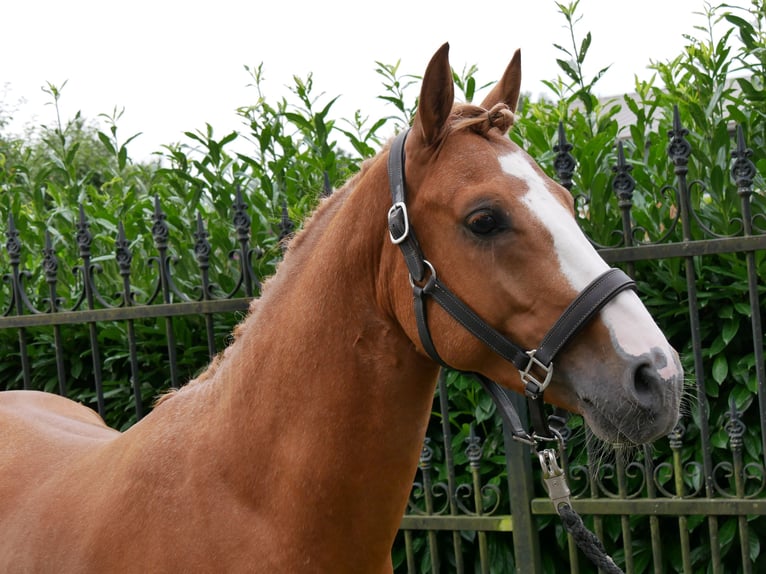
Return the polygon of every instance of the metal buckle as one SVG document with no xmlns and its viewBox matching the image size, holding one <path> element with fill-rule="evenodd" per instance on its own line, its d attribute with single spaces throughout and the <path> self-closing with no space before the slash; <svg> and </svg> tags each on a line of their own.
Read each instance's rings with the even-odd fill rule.
<svg viewBox="0 0 766 574">
<path fill-rule="evenodd" d="M 525 389 L 525 394 L 532 399 L 536 399 L 547 387 L 551 380 L 553 372 L 553 363 L 546 365 L 534 357 L 537 350 L 534 349 L 526 352 L 530 359 L 525 368 L 520 371 L 521 379 Z M 545 375 L 542 382 L 530 371 L 535 367 L 541 369 Z"/>
<path fill-rule="evenodd" d="M 394 245 L 398 245 L 407 239 L 410 230 L 408 213 L 406 205 L 404 202 L 395 202 L 390 208 L 388 212 L 389 230 L 389 234 L 391 241 Z M 401 218 L 404 229 L 400 237 L 394 237 L 391 222 L 397 218 Z"/>
</svg>

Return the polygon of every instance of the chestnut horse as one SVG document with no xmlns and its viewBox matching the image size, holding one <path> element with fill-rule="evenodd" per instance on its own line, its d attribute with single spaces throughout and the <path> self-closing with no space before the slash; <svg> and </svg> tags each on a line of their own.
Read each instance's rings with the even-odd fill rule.
<svg viewBox="0 0 766 574">
<path fill-rule="evenodd" d="M 281 573 L 390 573 L 390 551 L 407 502 L 431 408 L 439 366 L 425 350 L 413 309 L 413 293 L 406 263 L 386 228 L 389 208 L 388 146 L 322 204 L 293 241 L 281 265 L 236 331 L 235 340 L 198 379 L 162 400 L 150 414 L 123 434 L 106 427 L 94 411 L 57 395 L 26 391 L 0 392 L 0 571 L 5 573 L 246 572 Z M 424 74 L 417 114 L 405 145 L 408 222 L 444 285 L 500 334 L 532 349 L 583 288 L 608 268 L 575 224 L 572 196 L 544 174 L 531 158 L 508 138 L 520 90 L 520 57 L 517 51 L 504 74 L 481 105 L 456 104 L 446 43 L 434 54 Z M 633 291 L 617 294 L 561 353 L 545 399 L 584 416 L 596 434 L 607 441 L 648 442 L 669 432 L 677 420 L 682 378 L 679 359 Z M 441 360 L 456 369 L 479 373 L 509 389 L 522 390 L 519 372 L 435 304 L 428 302 L 428 329 Z"/>
</svg>

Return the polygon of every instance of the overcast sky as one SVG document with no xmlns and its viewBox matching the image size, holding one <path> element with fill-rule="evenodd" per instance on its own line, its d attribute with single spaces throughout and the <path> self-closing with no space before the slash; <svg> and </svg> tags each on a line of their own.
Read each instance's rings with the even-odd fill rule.
<svg viewBox="0 0 766 574">
<path fill-rule="evenodd" d="M 0 105 L 13 109 L 18 123 L 53 123 L 53 110 L 41 88 L 48 82 L 59 86 L 67 81 L 60 104 L 65 119 L 80 111 L 89 119 L 124 107 L 125 113 L 118 125 L 123 138 L 139 131 L 144 133 L 129 148 L 134 158 L 158 149 L 161 144 L 183 140 L 182 132 L 200 129 L 210 122 L 220 136 L 240 125 L 234 110 L 255 100 L 244 65 L 264 65 L 267 96 L 283 96 L 293 75 L 304 77 L 313 72 L 315 92 L 340 97 L 335 118 L 360 109 L 376 118 L 385 108 L 375 97 L 383 92 L 374 61 L 392 64 L 401 59 L 403 73 L 421 74 L 434 51 L 448 40 L 453 69 L 476 64 L 480 83 L 497 80 L 516 48 L 522 48 L 523 90 L 537 96 L 546 90 L 540 81 L 558 76 L 556 43 L 571 46 L 565 22 L 553 0 L 487 0 L 480 2 L 441 0 L 390 0 L 372 3 L 342 0 L 217 1 L 137 0 L 118 4 L 103 0 L 4 0 L 0 13 Z M 611 69 L 599 84 L 602 95 L 631 91 L 635 75 L 645 79 L 652 73 L 645 68 L 651 60 L 665 60 L 680 54 L 685 34 L 705 21 L 693 13 L 704 11 L 704 0 L 580 0 L 579 36 L 591 31 L 594 39 L 585 69 L 591 75 L 611 63 Z M 747 6 L 750 0 L 733 0 L 728 3 Z"/>
</svg>

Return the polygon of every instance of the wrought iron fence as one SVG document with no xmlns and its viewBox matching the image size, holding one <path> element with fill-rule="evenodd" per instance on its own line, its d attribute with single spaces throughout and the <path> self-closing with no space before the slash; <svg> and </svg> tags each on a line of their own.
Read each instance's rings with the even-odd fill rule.
<svg viewBox="0 0 766 574">
<path fill-rule="evenodd" d="M 674 215 L 665 235 L 650 243 L 636 240 L 641 234 L 630 216 L 635 184 L 619 143 L 613 186 L 623 224 L 616 246 L 595 244 L 606 261 L 624 266 L 632 276 L 641 263 L 674 260 L 682 261 L 692 354 L 688 361 L 694 401 L 660 453 L 655 446 L 625 455 L 596 445 L 578 419 L 569 422 L 567 438 L 583 456 L 572 457 L 570 447 L 559 452 L 572 488 L 574 509 L 582 514 L 627 572 L 664 572 L 668 564 L 687 574 L 700 562 L 691 534 L 703 522 L 709 550 L 706 570 L 717 573 L 728 571 L 723 555 L 732 556 L 728 546 L 738 545 L 737 571 L 754 572 L 759 547 L 758 532 L 766 530 L 766 398 L 761 307 L 764 285 L 757 270 L 766 248 L 766 233 L 751 210 L 755 170 L 740 129 L 737 134 L 731 173 L 740 201 L 739 229 L 723 236 L 706 226 L 690 203 L 690 187 L 704 184 L 686 181 L 690 146 L 677 115 L 667 151 L 677 178 L 669 196 L 675 198 Z M 261 253 L 250 244 L 250 220 L 242 196 L 238 194 L 232 224 L 232 247 L 228 255 L 237 278 L 228 292 L 216 287 L 209 274 L 211 247 L 201 216 L 191 234 L 197 279 L 179 286 L 174 273 L 175 259 L 168 247 L 169 231 L 160 201 L 155 202 L 151 231 L 156 252 L 146 263 L 155 268 L 154 283 L 136 293 L 131 245 L 120 224 L 110 258 L 117 264 L 112 277 L 121 286 L 114 296 L 104 296 L 99 286 L 103 267 L 91 254 L 92 237 L 86 211 L 80 206 L 75 242 L 80 262 L 73 268 L 78 286 L 66 301 L 61 295 L 59 260 L 47 233 L 39 269 L 26 270 L 16 221 L 10 216 L 5 233 L 8 268 L 3 275 L 5 302 L 0 319 L 0 335 L 14 334 L 14 348 L 3 351 L 16 357 L 18 368 L 2 373 L 5 388 L 39 388 L 88 400 L 104 415 L 107 401 L 129 396 L 130 421 L 140 419 L 148 409 L 147 401 L 158 389 L 147 384 L 141 336 L 157 336 L 165 340 L 168 386 L 180 386 L 190 367 L 180 373 L 178 352 L 185 349 L 177 336 L 185 321 L 192 320 L 206 334 L 190 362 L 201 368 L 223 345 L 222 336 L 261 288 L 252 263 Z M 544 572 L 554 541 L 540 538 L 557 534 L 553 505 L 544 497 L 528 446 L 514 442 L 507 431 L 490 449 L 472 424 L 467 432 L 455 434 L 447 394 L 449 372 L 443 372 L 438 382 L 433 430 L 425 441 L 408 511 L 402 521 L 398 548 L 401 572 Z M 711 428 L 706 381 L 711 370 L 701 341 L 698 260 L 727 253 L 744 261 L 749 321 L 753 344 L 751 368 L 760 437 L 759 460 L 747 455 L 747 427 L 742 410 L 731 400 L 723 428 Z M 562 129 L 554 163 L 561 184 L 571 189 L 574 160 Z M 119 324 L 118 359 L 105 352 L 105 326 Z M 571 572 L 591 572 L 569 539 L 567 554 Z M 35 381 L 34 361 L 53 361 L 54 380 Z M 503 451 L 504 476 L 488 476 L 483 464 Z M 104 364 L 121 360 L 124 381 L 104 379 Z M 729 459 L 713 458 L 713 443 L 726 442 Z M 522 413 L 525 407 L 520 397 L 512 397 Z M 66 329 L 75 326 L 83 332 L 76 337 Z M 90 366 L 74 368 L 87 355 Z M 289 233 L 291 223 L 285 217 L 282 232 Z M 72 348 L 70 338 L 88 349 Z M 700 459 L 689 458 L 689 452 L 703 453 Z"/>
<path fill-rule="evenodd" d="M 656 446 L 628 452 L 597 446 L 586 427 L 564 436 L 587 455 L 570 461 L 567 448 L 559 451 L 572 492 L 574 510 L 588 518 L 588 523 L 626 572 L 757 572 L 766 567 L 764 560 L 758 561 L 761 534 L 766 528 L 766 379 L 761 308 L 764 286 L 756 264 L 766 248 L 766 231 L 757 225 L 764 215 L 751 213 L 755 172 L 741 127 L 737 127 L 731 174 L 741 205 L 733 234 L 719 234 L 701 220 L 690 201 L 692 185 L 704 189 L 705 183 L 686 181 L 691 148 L 676 110 L 667 153 L 675 174 L 675 185 L 662 193 L 675 200 L 673 220 L 659 239 L 642 243 L 635 238 L 645 235 L 631 217 L 635 184 L 623 152 L 622 143 L 618 143 L 613 186 L 623 224 L 614 247 L 593 242 L 604 259 L 634 275 L 638 264 L 674 259 L 682 262 L 692 354 L 686 369 L 693 384 L 689 409 L 668 438 L 666 450 L 658 453 Z M 529 447 L 515 443 L 505 434 L 508 496 L 504 501 L 496 484 L 478 472 L 482 444 L 472 435 L 464 447 L 473 480 L 469 483 L 457 484 L 456 453 L 446 401 L 439 402 L 439 419 L 443 422 L 442 442 L 437 447 L 427 438 L 408 513 L 402 522 L 407 572 L 483 572 L 509 571 L 499 567 L 487 544 L 487 536 L 501 536 L 513 541 L 514 556 L 502 555 L 503 560 L 514 560 L 516 573 L 559 572 L 546 557 L 555 547 L 555 512 L 541 485 Z M 752 339 L 751 373 L 758 415 L 749 419 L 758 423 L 761 442 L 757 458 L 745 456 L 746 421 L 732 397 L 721 429 L 710 420 L 706 381 L 710 376 L 711 362 L 703 360 L 700 319 L 699 260 L 727 253 L 744 261 L 747 270 L 745 291 Z M 554 164 L 560 183 L 571 190 L 575 162 L 570 153 L 572 149 L 560 128 Z M 592 566 L 580 556 L 571 535 L 567 540 L 569 572 L 593 572 Z M 725 440 L 728 459 L 713 459 L 713 434 L 718 445 Z M 693 545 L 693 532 L 701 523 L 707 542 L 702 549 Z M 447 394 L 443 377 L 439 383 L 439 396 Z M 701 452 L 701 459 L 689 459 L 689 452 Z M 514 397 L 518 409 L 525 409 L 524 401 Z M 426 532 L 417 545 L 414 532 Z M 434 461 L 435 450 L 442 454 Z"/>
<path fill-rule="evenodd" d="M 104 388 L 101 325 L 116 323 L 125 326 L 124 341 L 127 348 L 127 378 L 130 382 L 135 421 L 142 418 L 147 410 L 141 384 L 145 379 L 140 366 L 140 340 L 136 333 L 136 322 L 150 320 L 163 329 L 168 377 L 147 389 L 150 396 L 165 386 L 176 388 L 185 382 L 179 371 L 178 346 L 176 339 L 176 322 L 188 317 L 201 318 L 205 336 L 204 351 L 196 358 L 196 368 L 202 367 L 215 355 L 222 343 L 216 340 L 215 317 L 245 312 L 250 300 L 261 288 L 253 267 L 253 259 L 260 255 L 259 249 L 250 245 L 250 219 L 242 195 L 238 189 L 233 213 L 232 232 L 236 239 L 227 256 L 237 266 L 230 272 L 237 277 L 231 290 L 225 293 L 213 283 L 209 274 L 211 247 L 202 218 L 198 215 L 193 236 L 193 253 L 198 274 L 198 283 L 192 286 L 197 295 L 186 294 L 177 284 L 173 270 L 177 258 L 168 250 L 169 228 L 160 201 L 155 198 L 151 224 L 151 233 L 156 252 L 143 263 L 155 268 L 154 284 L 140 289 L 147 296 L 140 302 L 131 281 L 133 260 L 129 241 L 120 221 L 111 256 L 117 267 L 117 279 L 120 285 L 119 291 L 111 296 L 103 295 L 97 279 L 104 271 L 102 264 L 93 261 L 91 250 L 93 237 L 84 207 L 79 205 L 79 219 L 75 226 L 75 242 L 80 262 L 72 268 L 78 286 L 70 295 L 68 304 L 59 294 L 59 257 L 51 245 L 51 234 L 46 231 L 39 272 L 47 286 L 42 294 L 29 284 L 36 274 L 21 265 L 24 250 L 13 214 L 8 217 L 5 244 L 10 270 L 2 275 L 9 289 L 0 323 L 0 329 L 13 329 L 17 331 L 19 369 L 4 381 L 3 388 L 37 388 L 42 385 L 33 383 L 34 371 L 30 357 L 28 330 L 40 327 L 49 327 L 52 333 L 51 350 L 55 357 L 56 386 L 42 383 L 43 389 L 71 396 L 70 384 L 84 383 L 79 376 L 72 377 L 62 327 L 69 325 L 84 325 L 87 329 L 87 352 L 91 357 L 89 373 L 94 408 L 103 416 L 106 412 L 105 401 L 110 392 Z M 288 220 L 281 223 L 282 234 L 288 234 L 292 224 Z"/>
</svg>

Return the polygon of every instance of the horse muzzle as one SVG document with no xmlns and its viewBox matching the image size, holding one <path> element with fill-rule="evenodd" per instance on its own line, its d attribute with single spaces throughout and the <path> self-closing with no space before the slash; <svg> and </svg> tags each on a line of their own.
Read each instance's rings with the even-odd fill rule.
<svg viewBox="0 0 766 574">
<path fill-rule="evenodd" d="M 601 439 L 611 443 L 639 445 L 651 442 L 671 432 L 679 418 L 683 384 L 683 371 L 676 354 L 669 356 L 664 352 L 654 350 L 646 355 L 630 358 L 611 379 L 619 381 L 611 393 L 605 393 L 603 387 L 598 389 L 585 387 L 577 392 L 582 413 L 594 433 Z M 602 375 L 597 380 L 608 380 Z"/>
</svg>

